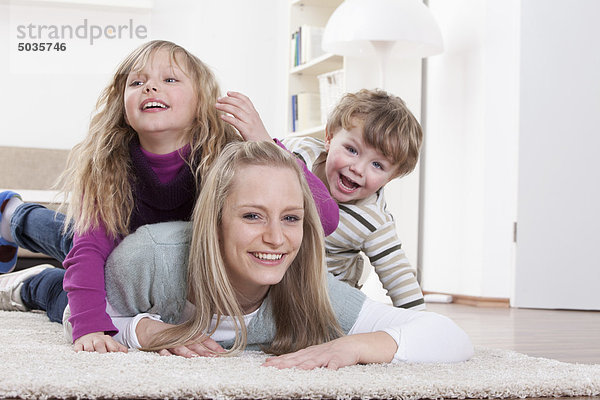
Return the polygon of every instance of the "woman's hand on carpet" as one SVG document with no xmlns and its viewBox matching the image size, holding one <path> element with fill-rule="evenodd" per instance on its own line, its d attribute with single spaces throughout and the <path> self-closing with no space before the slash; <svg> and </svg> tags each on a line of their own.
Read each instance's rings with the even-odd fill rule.
<svg viewBox="0 0 600 400">
<path fill-rule="evenodd" d="M 343 367 L 358 364 L 391 362 L 397 349 L 397 345 L 394 339 L 385 332 L 373 332 L 342 337 L 323 344 L 316 345 L 291 353 L 279 356 L 267 358 L 263 366 L 272 366 L 280 369 L 296 367 L 300 369 L 308 370 L 321 367 L 336 370 Z"/>
<path fill-rule="evenodd" d="M 210 357 L 215 355 L 215 353 L 222 353 L 226 351 L 215 341 L 209 337 L 203 335 L 199 335 L 191 341 L 182 345 L 171 348 L 162 349 L 157 351 L 159 355 L 165 356 L 172 355 L 176 355 L 188 358 L 203 356 Z M 139 343 L 143 347 L 149 347 L 152 339 L 167 329 L 174 327 L 174 325 L 150 318 L 141 318 L 136 328 L 136 333 Z"/>
<path fill-rule="evenodd" d="M 215 341 L 209 337 L 202 336 L 199 340 L 188 344 L 158 351 L 158 354 L 163 356 L 176 355 L 188 358 L 203 356 L 204 357 L 213 357 L 226 350 Z"/>
<path fill-rule="evenodd" d="M 122 352 L 127 353 L 128 350 L 126 346 L 116 341 L 109 335 L 104 334 L 104 332 L 93 332 L 80 337 L 73 343 L 74 349 L 77 352 L 83 351 L 104 353 L 111 352 Z"/>
</svg>

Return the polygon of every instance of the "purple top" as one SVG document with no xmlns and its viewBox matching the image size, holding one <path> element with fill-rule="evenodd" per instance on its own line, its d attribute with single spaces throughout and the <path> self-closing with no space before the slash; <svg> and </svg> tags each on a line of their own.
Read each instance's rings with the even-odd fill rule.
<svg viewBox="0 0 600 400">
<path fill-rule="evenodd" d="M 68 294 L 71 316 L 69 320 L 73 327 L 73 340 L 92 332 L 103 332 L 114 336 L 118 331 L 106 312 L 106 297 L 104 273 L 104 265 L 109 255 L 122 239 L 113 240 L 109 237 L 103 224 L 98 227 L 82 235 L 74 234 L 73 246 L 62 265 L 67 269 L 63 285 Z M 139 168 L 134 167 L 137 176 L 147 174 L 154 175 L 156 187 L 168 186 L 185 174 L 189 173 L 189 169 L 178 151 L 163 155 L 152 154 L 136 146 L 132 151 L 132 157 Z M 339 221 L 339 210 L 336 202 L 331 197 L 326 187 L 299 159 L 301 165 L 317 206 L 326 236 L 335 231 Z M 147 194 L 138 184 L 134 185 L 136 208 L 139 204 L 148 203 L 148 197 L 154 200 L 155 204 L 145 204 L 147 209 L 142 210 L 143 217 L 148 217 L 145 212 L 163 208 L 160 199 L 169 195 L 170 190 L 163 196 L 150 189 Z M 159 222 L 171 220 L 173 218 L 162 218 Z M 280 147 L 285 148 L 276 138 L 275 141 Z M 196 193 L 191 196 L 193 204 Z M 185 218 L 178 218 L 189 220 L 189 216 Z M 152 171 L 146 170 L 148 166 Z M 155 219 L 150 215 L 150 220 Z"/>
</svg>

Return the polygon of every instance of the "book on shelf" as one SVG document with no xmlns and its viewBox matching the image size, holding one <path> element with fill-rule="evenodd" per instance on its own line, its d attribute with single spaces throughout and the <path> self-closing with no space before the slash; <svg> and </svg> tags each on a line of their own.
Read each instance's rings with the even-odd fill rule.
<svg viewBox="0 0 600 400">
<path fill-rule="evenodd" d="M 297 64 L 296 53 L 297 55 L 296 48 L 296 38 L 297 32 L 293 32 L 291 36 L 290 47 L 290 65 L 294 68 Z"/>
<path fill-rule="evenodd" d="M 324 28 L 310 25 L 302 25 L 292 34 L 290 47 L 291 63 L 293 68 L 306 63 L 324 54 L 321 45 Z"/>
<path fill-rule="evenodd" d="M 322 124 L 325 124 L 330 113 L 338 103 L 344 93 L 345 87 L 345 74 L 343 69 L 323 73 L 317 76 L 319 84 L 321 107 L 321 120 Z"/>
<path fill-rule="evenodd" d="M 291 122 L 292 132 L 297 132 L 311 128 L 320 125 L 321 121 L 320 100 L 320 96 L 318 93 L 302 92 L 291 96 Z"/>
<path fill-rule="evenodd" d="M 295 94 L 291 96 L 291 130 L 292 132 L 296 132 L 297 111 L 297 94 L 296 96 Z"/>
</svg>

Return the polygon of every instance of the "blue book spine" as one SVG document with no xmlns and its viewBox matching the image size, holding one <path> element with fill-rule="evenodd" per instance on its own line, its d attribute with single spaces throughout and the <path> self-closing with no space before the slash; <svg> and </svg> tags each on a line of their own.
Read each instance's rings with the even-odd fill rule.
<svg viewBox="0 0 600 400">
<path fill-rule="evenodd" d="M 296 132 L 297 112 L 297 95 L 292 95 L 291 100 L 291 105 L 292 109 L 291 116 L 292 128 L 292 132 Z"/>
</svg>

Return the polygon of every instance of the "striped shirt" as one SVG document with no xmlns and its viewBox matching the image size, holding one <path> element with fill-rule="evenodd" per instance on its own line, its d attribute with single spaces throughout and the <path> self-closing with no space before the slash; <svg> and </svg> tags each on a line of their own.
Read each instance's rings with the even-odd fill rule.
<svg viewBox="0 0 600 400">
<path fill-rule="evenodd" d="M 363 259 L 361 252 L 367 256 L 394 306 L 415 309 L 425 309 L 422 291 L 416 279 L 416 272 L 409 262 L 398 238 L 393 217 L 387 210 L 382 187 L 378 192 L 367 198 L 353 203 L 339 203 L 340 221 L 337 229 L 325 239 L 328 270 L 338 279 L 346 282 L 353 286 L 357 286 L 363 270 Z M 318 157 L 325 152 L 324 143 L 320 140 L 310 137 L 290 137 L 282 141 L 288 149 L 298 156 L 312 170 Z"/>
</svg>

